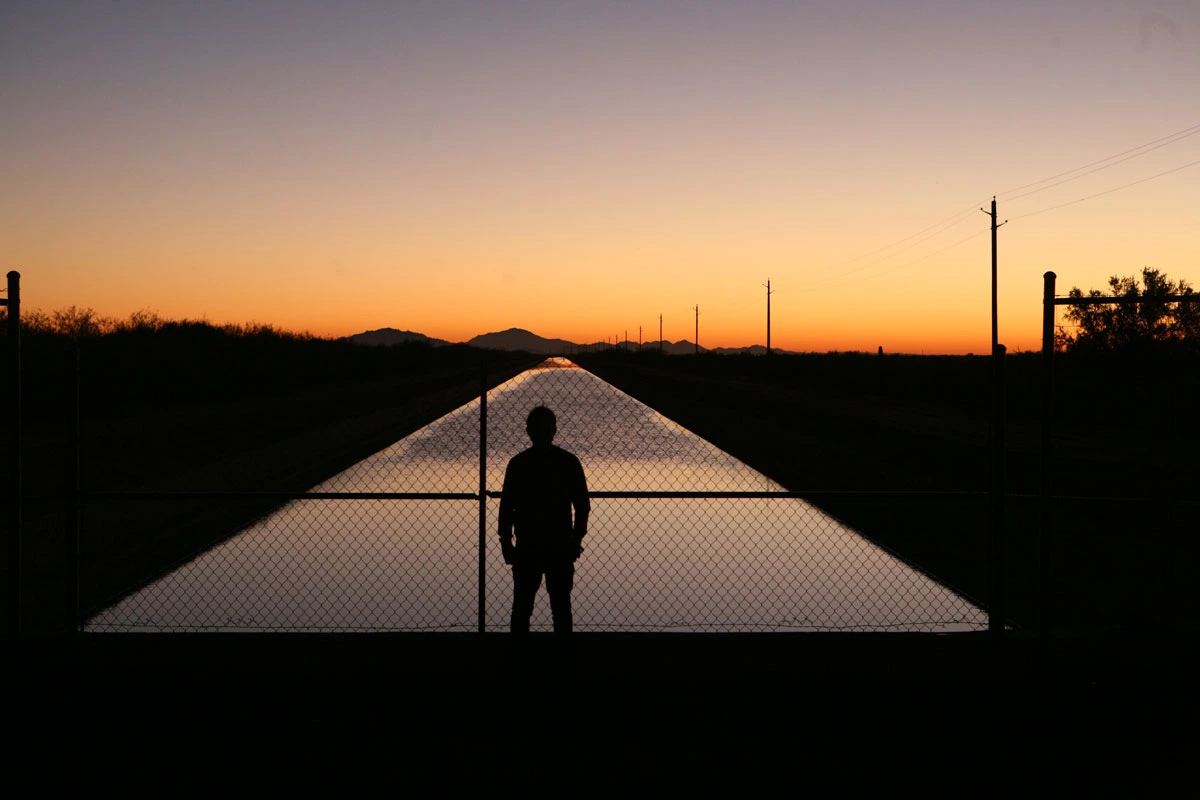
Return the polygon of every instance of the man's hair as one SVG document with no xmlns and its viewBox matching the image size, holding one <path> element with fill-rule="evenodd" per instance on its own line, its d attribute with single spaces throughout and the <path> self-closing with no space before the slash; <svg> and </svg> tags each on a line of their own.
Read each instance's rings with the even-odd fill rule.
<svg viewBox="0 0 1200 800">
<path fill-rule="evenodd" d="M 556 416 L 553 411 L 544 405 L 540 405 L 531 410 L 527 417 L 526 424 L 528 428 L 534 428 L 543 425 L 551 425 L 556 427 Z"/>
</svg>

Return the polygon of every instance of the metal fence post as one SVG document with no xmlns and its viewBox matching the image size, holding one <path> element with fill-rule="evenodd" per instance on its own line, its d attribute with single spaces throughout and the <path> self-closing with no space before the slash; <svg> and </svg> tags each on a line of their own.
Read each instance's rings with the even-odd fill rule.
<svg viewBox="0 0 1200 800">
<path fill-rule="evenodd" d="M 81 450 L 81 378 L 80 369 L 81 359 L 80 344 L 77 339 L 73 347 L 72 379 L 72 404 L 67 423 L 67 451 L 69 470 L 66 493 L 67 509 L 68 571 L 67 604 L 71 633 L 77 633 L 82 631 L 81 604 L 81 542 L 80 538 L 82 475 Z"/>
<path fill-rule="evenodd" d="M 1003 615 L 1003 583 L 1005 520 L 1005 406 L 1006 402 L 1005 385 L 1005 368 L 1006 346 L 998 343 L 993 349 L 993 384 L 992 407 L 993 430 L 991 458 L 992 462 L 991 479 L 993 529 L 992 534 L 992 601 L 989 613 L 989 631 L 994 634 L 1002 634 L 1005 626 Z"/>
<path fill-rule="evenodd" d="M 22 478 L 22 403 L 21 366 L 20 287 L 20 272 L 10 270 L 7 274 L 7 297 L 4 302 L 7 307 L 8 368 L 9 398 L 8 420 L 10 435 L 8 510 L 9 536 L 7 544 L 8 560 L 8 633 L 15 638 L 21 634 L 22 616 L 21 612 L 22 504 L 23 499 Z"/>
<path fill-rule="evenodd" d="M 1048 655 L 1050 627 L 1050 609 L 1049 586 L 1050 574 L 1051 498 L 1052 478 L 1051 474 L 1053 422 L 1054 415 L 1053 378 L 1055 300 L 1055 272 L 1049 271 L 1044 274 L 1041 395 L 1041 462 L 1039 568 L 1040 632 L 1043 655 Z"/>
<path fill-rule="evenodd" d="M 487 448 L 487 369 L 486 360 L 480 363 L 480 414 L 478 495 L 479 500 L 478 544 L 478 633 L 484 634 L 486 626 L 485 616 L 486 612 L 486 507 L 487 499 L 486 492 Z"/>
</svg>

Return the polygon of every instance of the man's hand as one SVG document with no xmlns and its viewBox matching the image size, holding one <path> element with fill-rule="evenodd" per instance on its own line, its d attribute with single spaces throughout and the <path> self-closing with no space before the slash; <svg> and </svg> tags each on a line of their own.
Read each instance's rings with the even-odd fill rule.
<svg viewBox="0 0 1200 800">
<path fill-rule="evenodd" d="M 505 565 L 514 565 L 516 558 L 516 549 L 511 541 L 502 541 L 501 544 L 503 558 Z"/>
<path fill-rule="evenodd" d="M 581 537 L 574 540 L 574 554 L 572 560 L 573 562 L 578 560 L 584 550 L 581 543 Z"/>
</svg>

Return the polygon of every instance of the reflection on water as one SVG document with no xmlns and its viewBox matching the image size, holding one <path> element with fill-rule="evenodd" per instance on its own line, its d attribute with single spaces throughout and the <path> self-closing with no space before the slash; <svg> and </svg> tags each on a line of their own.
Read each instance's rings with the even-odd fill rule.
<svg viewBox="0 0 1200 800">
<path fill-rule="evenodd" d="M 577 565 L 575 616 L 577 630 L 967 630 L 986 626 L 984 612 L 798 499 L 619 499 L 595 498 L 585 553 Z M 473 500 L 298 500 L 89 621 L 90 630 L 466 630 L 477 625 L 478 502 Z M 531 407 L 545 403 L 560 419 L 557 443 L 581 457 L 592 491 L 784 491 L 778 484 L 570 362 L 556 358 L 499 386 L 488 397 L 487 487 L 499 490 L 508 458 L 528 446 L 523 420 Z M 311 491 L 474 492 L 478 487 L 479 401 L 474 401 L 324 482 Z M 507 623 L 512 577 L 500 559 L 495 537 L 499 500 L 487 501 L 487 628 L 502 629 Z M 535 629 L 550 629 L 548 604 L 543 591 L 532 622 Z"/>
</svg>

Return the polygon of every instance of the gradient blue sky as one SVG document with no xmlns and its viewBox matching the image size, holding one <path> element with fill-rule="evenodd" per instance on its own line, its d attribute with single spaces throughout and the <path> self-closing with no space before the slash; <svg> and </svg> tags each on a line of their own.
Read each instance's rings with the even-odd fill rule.
<svg viewBox="0 0 1200 800">
<path fill-rule="evenodd" d="M 1000 195 L 1001 338 L 1010 348 L 1038 346 L 1041 273 L 1055 269 L 1063 286 L 1095 286 L 1148 265 L 1200 282 L 1200 135 L 1189 135 L 1057 186 L 1022 186 L 1200 125 L 1200 3 L 1195 0 L 1060 2 L 451 2 L 9 3 L 0 8 L 0 164 L 6 184 L 0 203 L 6 269 L 20 269 L 29 307 L 89 306 L 118 317 L 140 308 L 219 321 L 260 321 L 334 336 L 389 325 L 454 340 L 518 325 L 545 336 L 594 342 L 643 328 L 654 339 L 661 312 L 667 339 L 692 338 L 692 306 L 701 306 L 701 344 L 738 346 L 765 341 L 765 281 L 773 285 L 773 345 L 799 350 L 870 349 L 935 352 L 985 352 L 990 334 L 990 248 L 981 205 Z M 1036 212 L 1101 192 L 1107 193 L 1054 211 Z"/>
</svg>

